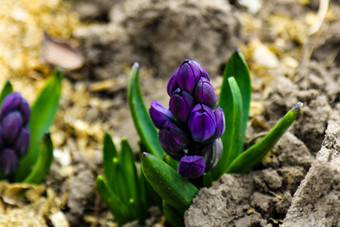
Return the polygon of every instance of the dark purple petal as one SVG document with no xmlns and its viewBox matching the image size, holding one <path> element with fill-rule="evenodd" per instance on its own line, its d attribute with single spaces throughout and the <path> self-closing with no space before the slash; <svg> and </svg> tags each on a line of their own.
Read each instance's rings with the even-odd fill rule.
<svg viewBox="0 0 340 227">
<path fill-rule="evenodd" d="M 170 97 L 174 91 L 179 87 L 177 83 L 177 76 L 179 69 L 179 67 L 170 78 L 168 83 L 167 86 L 167 92 Z"/>
<path fill-rule="evenodd" d="M 6 177 L 7 177 L 14 173 L 14 171 L 18 168 L 19 162 L 17 157 L 15 153 L 12 149 L 5 149 L 0 152 L 0 168 L 3 176 Z"/>
<path fill-rule="evenodd" d="M 23 125 L 23 120 L 21 115 L 19 111 L 13 111 L 15 112 L 11 112 L 4 117 L 1 123 L 2 123 L 2 138 L 4 143 L 8 144 L 12 144 L 15 140 L 17 136 Z"/>
<path fill-rule="evenodd" d="M 23 125 L 27 125 L 30 119 L 30 113 L 31 115 L 30 107 L 26 99 L 22 98 L 21 99 L 20 107 L 19 109 L 22 115 L 24 123 L 23 124 Z"/>
<path fill-rule="evenodd" d="M 182 122 L 186 122 L 187 121 L 189 117 L 194 104 L 194 100 L 192 96 L 186 91 L 179 88 L 178 88 L 173 94 L 170 99 L 169 108 L 172 113 L 176 118 L 178 120 Z"/>
<path fill-rule="evenodd" d="M 180 88 L 184 89 L 191 93 L 192 93 L 196 85 L 196 84 L 200 78 L 200 71 L 195 64 L 192 64 L 192 61 L 187 59 L 183 62 L 178 71 L 177 78 L 177 84 L 178 84 Z"/>
<path fill-rule="evenodd" d="M 198 62 L 194 60 L 190 60 L 190 61 L 194 68 L 195 66 L 200 72 L 200 77 L 204 77 L 205 78 L 209 81 L 210 81 L 210 77 L 208 73 L 206 71 Z"/>
<path fill-rule="evenodd" d="M 204 104 L 212 108 L 214 108 L 217 102 L 217 97 L 212 86 L 208 80 L 206 78 L 202 77 L 198 82 L 195 89 L 195 96 L 194 94 L 195 100 L 196 102 Z"/>
<path fill-rule="evenodd" d="M 203 175 L 205 170 L 205 161 L 203 156 L 183 156 L 179 162 L 178 167 L 178 172 L 183 176 L 189 178 L 195 178 L 199 177 Z"/>
<path fill-rule="evenodd" d="M 0 124 L 0 151 L 1 153 L 1 149 L 4 147 L 4 143 L 2 137 L 2 128 Z"/>
<path fill-rule="evenodd" d="M 214 168 L 217 164 L 222 154 L 223 150 L 223 145 L 221 139 L 219 139 L 221 138 L 217 139 L 213 142 L 207 145 L 203 148 L 202 153 L 205 159 L 205 166 L 206 164 L 205 172 L 207 172 Z"/>
<path fill-rule="evenodd" d="M 153 100 L 150 108 L 149 111 L 150 116 L 154 124 L 158 129 L 162 129 L 165 122 L 168 121 L 176 121 L 176 120 L 172 113 L 162 105 L 155 100 Z"/>
<path fill-rule="evenodd" d="M 22 98 L 21 93 L 17 92 L 13 92 L 6 96 L 6 97 L 3 101 L 1 106 L 0 115 L 0 121 L 10 112 L 14 110 L 16 110 L 20 108 L 21 100 Z"/>
<path fill-rule="evenodd" d="M 22 128 L 22 129 L 18 136 L 14 145 L 14 150 L 15 150 L 18 157 L 20 160 L 27 152 L 29 147 L 30 141 L 30 132 L 28 128 L 26 127 L 24 128 Z"/>
<path fill-rule="evenodd" d="M 197 142 L 205 142 L 213 136 L 214 136 L 216 129 L 216 123 L 215 116 L 212 110 L 207 106 L 203 104 L 196 104 L 192 110 L 191 115 L 188 122 L 188 126 L 190 130 L 192 135 L 192 139 Z"/>
<path fill-rule="evenodd" d="M 184 132 L 177 126 L 168 121 L 164 123 L 164 127 L 163 129 L 159 131 L 159 140 L 162 147 L 168 155 L 172 157 L 173 159 L 178 160 L 184 155 L 184 149 L 188 144 L 188 140 Z"/>
<path fill-rule="evenodd" d="M 215 138 L 218 138 L 222 136 L 225 130 L 225 118 L 224 113 L 222 109 L 222 108 L 219 107 L 215 110 L 214 115 L 215 113 L 216 125 Z"/>
</svg>

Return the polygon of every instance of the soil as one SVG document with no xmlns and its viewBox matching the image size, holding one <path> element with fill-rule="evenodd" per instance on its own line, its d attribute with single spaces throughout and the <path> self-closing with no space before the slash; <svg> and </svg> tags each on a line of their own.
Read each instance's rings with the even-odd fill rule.
<svg viewBox="0 0 340 227">
<path fill-rule="evenodd" d="M 52 130 L 56 147 L 54 163 L 44 185 L 30 190 L 46 200 L 31 199 L 24 201 L 14 202 L 6 191 L 8 186 L 0 185 L 1 194 L 0 211 L 7 210 L 7 217 L 0 215 L 0 226 L 3 220 L 10 220 L 10 215 L 16 215 L 12 208 L 21 207 L 23 211 L 40 210 L 39 225 L 63 226 L 116 226 L 114 219 L 97 194 L 95 188 L 95 177 L 102 172 L 101 140 L 104 132 L 109 132 L 118 146 L 122 137 L 127 137 L 138 157 L 138 137 L 131 119 L 127 102 L 127 86 L 130 67 L 137 60 L 141 66 L 141 86 L 146 107 L 155 99 L 165 105 L 169 104 L 166 89 L 167 80 L 185 57 L 195 59 L 203 65 L 211 76 L 213 85 L 218 91 L 221 83 L 223 67 L 230 54 L 238 47 L 242 50 L 250 67 L 253 83 L 253 92 L 250 117 L 245 147 L 249 147 L 271 129 L 286 112 L 300 100 L 304 106 L 298 118 L 260 165 L 246 175 L 231 174 L 225 175 L 211 187 L 201 189 L 185 215 L 185 226 L 304 226 L 307 222 L 312 226 L 340 226 L 339 211 L 332 207 L 339 207 L 339 178 L 338 159 L 340 135 L 337 127 L 340 123 L 340 118 L 334 113 L 339 113 L 340 91 L 340 1 L 333 1 L 317 33 L 309 34 L 309 29 L 315 20 L 319 6 L 318 1 L 275 0 L 262 5 L 256 13 L 240 3 L 247 1 L 203 0 L 128 1 L 78 0 L 72 2 L 74 9 L 79 15 L 83 24 L 74 31 L 72 38 L 79 42 L 84 59 L 84 66 L 77 70 L 66 71 L 60 110 Z M 146 226 L 164 226 L 164 221 L 159 210 L 153 206 L 150 210 L 150 217 Z M 321 181 L 316 177 L 320 172 L 325 177 Z M 37 204 L 46 204 L 44 212 Z M 134 221 L 127 226 L 139 226 Z M 333 158 L 323 160 L 326 155 Z M 322 191 L 324 185 L 330 186 Z"/>
</svg>

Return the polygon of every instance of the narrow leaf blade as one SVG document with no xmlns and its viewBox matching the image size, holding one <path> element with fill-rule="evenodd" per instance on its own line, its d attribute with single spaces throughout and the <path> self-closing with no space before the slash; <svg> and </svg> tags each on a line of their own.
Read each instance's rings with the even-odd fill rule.
<svg viewBox="0 0 340 227">
<path fill-rule="evenodd" d="M 48 174 L 52 163 L 53 161 L 53 145 L 50 134 L 46 133 L 43 137 L 41 141 L 39 149 L 39 153 L 37 161 L 33 169 L 27 177 L 23 182 L 25 183 L 36 184 L 41 184 L 42 182 Z"/>
<path fill-rule="evenodd" d="M 303 105 L 300 101 L 283 117 L 267 135 L 258 142 L 245 151 L 236 159 L 232 162 L 227 171 L 227 173 L 246 173 L 251 170 L 254 166 L 258 164 L 272 148 L 297 117 Z"/>
<path fill-rule="evenodd" d="M 182 214 L 190 205 L 193 199 L 198 192 L 198 189 L 185 178 L 178 173 L 170 166 L 157 157 L 147 153 L 143 153 L 142 158 L 142 170 L 144 174 L 148 181 L 157 193 L 168 203 L 175 208 Z"/>
<path fill-rule="evenodd" d="M 0 96 L 0 106 L 7 95 L 13 92 L 13 88 L 11 82 L 8 80 L 7 80 L 4 85 L 1 91 Z"/>
<path fill-rule="evenodd" d="M 103 177 L 102 176 L 98 176 L 96 182 L 97 191 L 104 202 L 106 204 L 113 214 L 116 220 L 120 226 L 128 222 L 133 220 L 133 218 L 131 215 L 131 213 L 125 203 L 124 203 L 111 191 L 109 187 L 105 182 Z"/>
<path fill-rule="evenodd" d="M 28 151 L 26 155 L 21 161 L 18 169 L 15 174 L 15 181 L 19 182 L 23 180 L 32 169 L 37 159 L 39 146 L 42 137 L 45 132 L 49 130 L 49 128 L 52 124 L 58 108 L 61 90 L 63 75 L 62 71 L 56 70 L 54 75 L 47 80 L 44 86 L 37 97 L 31 109 L 31 118 L 28 126 L 30 130 L 30 146 Z"/>
<path fill-rule="evenodd" d="M 117 190 L 115 189 L 116 185 L 114 167 L 113 159 L 115 158 L 118 159 L 118 153 L 110 135 L 106 133 L 104 136 L 103 143 L 103 167 L 106 180 L 108 185 L 112 191 L 116 192 Z"/>
<path fill-rule="evenodd" d="M 176 227 L 184 227 L 184 222 L 183 215 L 182 215 L 174 208 L 170 205 L 164 200 L 163 201 L 163 213 L 166 220 L 171 226 Z"/>
<path fill-rule="evenodd" d="M 251 100 L 251 78 L 249 69 L 242 53 L 238 48 L 234 53 L 229 59 L 225 68 L 224 73 L 224 77 L 234 77 L 240 89 L 242 98 L 243 108 L 243 118 L 241 122 L 242 124 L 242 132 L 244 136 L 243 137 L 241 142 L 244 143 L 244 137 L 246 132 L 248 119 L 249 117 L 250 104 Z M 240 152 L 244 151 L 242 146 Z"/>
<path fill-rule="evenodd" d="M 225 115 L 225 126 L 226 130 L 221 138 L 223 145 L 223 152 L 221 157 L 215 169 L 211 170 L 211 176 L 213 180 L 219 179 L 221 175 L 225 173 L 229 165 L 240 153 L 241 148 L 243 147 L 244 137 L 242 130 L 243 112 L 243 105 L 242 101 L 241 92 L 234 77 L 224 77 L 222 85 L 221 95 L 220 100 L 220 106 L 223 110 Z"/>
<path fill-rule="evenodd" d="M 130 110 L 134 123 L 136 129 L 140 137 L 142 142 L 145 146 L 149 152 L 158 157 L 161 158 L 164 152 L 158 140 L 158 135 L 157 130 L 153 124 L 144 103 L 141 92 L 139 82 L 139 66 L 136 62 L 132 69 L 129 80 L 128 93 L 128 98 Z"/>
</svg>

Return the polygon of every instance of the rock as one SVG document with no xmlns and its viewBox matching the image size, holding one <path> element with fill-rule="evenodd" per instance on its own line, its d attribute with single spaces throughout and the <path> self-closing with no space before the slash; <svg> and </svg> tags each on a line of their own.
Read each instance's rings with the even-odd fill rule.
<svg viewBox="0 0 340 227">
<path fill-rule="evenodd" d="M 310 167 L 313 157 L 301 140 L 297 138 L 292 134 L 288 132 L 279 141 L 271 155 L 266 160 L 263 164 L 265 169 L 253 171 L 246 175 L 230 174 L 224 174 L 219 181 L 214 183 L 212 187 L 201 189 L 194 199 L 192 204 L 186 212 L 184 217 L 186 226 L 268 226 L 277 225 L 285 216 L 287 211 L 290 206 L 292 197 L 298 186 Z"/>
<path fill-rule="evenodd" d="M 318 154 L 316 159 L 305 178 L 302 182 L 295 194 L 292 200 L 292 204 L 283 223 L 282 227 L 295 226 L 305 226 L 307 222 L 309 226 L 340 226 L 340 143 L 340 111 L 334 111 L 329 121 L 322 147 Z"/>
<path fill-rule="evenodd" d="M 143 68 L 151 68 L 159 76 L 169 78 L 184 59 L 189 58 L 197 60 L 208 72 L 212 77 L 221 73 L 221 69 L 225 64 L 227 59 L 236 48 L 240 39 L 240 26 L 237 15 L 227 1 L 221 0 L 206 1 L 202 0 L 170 0 L 162 1 L 146 0 L 142 1 L 128 0 L 119 2 L 112 7 L 110 14 L 110 24 L 100 26 L 96 25 L 83 28 L 75 32 L 75 36 L 82 40 L 83 51 L 88 63 L 85 72 L 97 79 L 104 79 L 124 73 L 125 66 L 130 66 L 137 60 Z"/>
</svg>

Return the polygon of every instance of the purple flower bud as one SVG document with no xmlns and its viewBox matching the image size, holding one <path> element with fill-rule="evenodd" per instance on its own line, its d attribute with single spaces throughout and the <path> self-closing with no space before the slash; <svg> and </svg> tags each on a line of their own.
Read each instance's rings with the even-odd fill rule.
<svg viewBox="0 0 340 227">
<path fill-rule="evenodd" d="M 3 142 L 5 142 L 7 144 L 12 144 L 15 140 L 19 133 L 23 125 L 23 120 L 21 115 L 19 111 L 13 111 L 6 115 L 2 120 L 2 136 Z"/>
<path fill-rule="evenodd" d="M 203 156 L 183 156 L 179 162 L 178 167 L 178 172 L 183 176 L 189 178 L 196 178 L 201 176 L 204 174 L 205 166 L 205 161 Z"/>
<path fill-rule="evenodd" d="M 172 76 L 171 76 L 167 85 L 167 92 L 170 97 L 174 91 L 179 87 L 177 83 L 177 76 L 179 69 L 179 67 Z"/>
<path fill-rule="evenodd" d="M 2 137 L 2 128 L 0 125 L 0 148 L 1 150 L 4 146 L 4 143 Z M 0 150 L 0 152 L 1 152 L 1 151 Z"/>
<path fill-rule="evenodd" d="M 164 124 L 163 130 L 162 128 L 159 132 L 159 140 L 162 147 L 166 152 L 167 154 L 173 158 L 173 159 L 178 160 L 184 155 L 184 149 L 188 144 L 188 140 L 185 134 L 179 127 L 172 123 L 168 121 Z"/>
<path fill-rule="evenodd" d="M 27 125 L 28 122 L 30 118 L 30 108 L 28 103 L 27 100 L 22 97 L 21 93 L 17 92 L 13 92 L 6 96 L 6 97 L 3 101 L 0 112 L 0 121 L 9 113 L 16 110 L 19 111 L 22 116 L 23 120 L 23 125 Z"/>
<path fill-rule="evenodd" d="M 168 121 L 176 121 L 176 120 L 172 113 L 162 105 L 155 100 L 153 100 L 150 108 L 149 111 L 150 116 L 154 124 L 158 129 L 162 129 L 165 122 Z"/>
<path fill-rule="evenodd" d="M 0 115 L 0 121 L 10 112 L 14 110 L 18 110 L 20 107 L 22 95 L 18 92 L 13 92 L 6 96 L 6 97 L 3 101 L 1 106 Z"/>
<path fill-rule="evenodd" d="M 18 136 L 14 145 L 14 148 L 19 159 L 21 159 L 27 152 L 29 147 L 30 139 L 30 132 L 28 128 L 27 127 L 23 127 Z"/>
<path fill-rule="evenodd" d="M 218 107 L 215 111 L 214 113 L 215 115 L 216 121 L 216 125 L 215 138 L 218 138 L 222 136 L 224 132 L 225 128 L 225 118 L 224 113 L 222 109 L 223 108 Z"/>
<path fill-rule="evenodd" d="M 201 78 L 198 82 L 195 89 L 195 93 L 194 98 L 195 96 L 195 101 L 206 105 L 212 108 L 214 108 L 217 102 L 217 97 L 211 84 L 206 78 L 202 77 Z"/>
<path fill-rule="evenodd" d="M 187 121 L 189 117 L 194 104 L 194 100 L 192 96 L 186 91 L 179 88 L 178 87 L 173 93 L 170 100 L 169 107 L 169 108 L 172 113 L 176 118 L 178 120 L 182 122 L 186 122 Z"/>
<path fill-rule="evenodd" d="M 201 76 L 205 77 L 209 76 L 208 75 L 205 71 L 202 66 L 201 66 L 196 62 L 192 60 L 186 59 L 182 64 L 179 69 L 177 75 L 177 82 L 178 86 L 186 90 L 191 93 L 193 92 L 197 82 L 198 82 L 201 77 Z"/>
<path fill-rule="evenodd" d="M 188 122 L 188 126 L 190 130 L 192 135 L 192 139 L 197 142 L 205 142 L 213 136 L 214 136 L 216 129 L 216 123 L 215 116 L 211 108 L 203 104 L 196 104 L 192 110 L 191 115 Z"/>
<path fill-rule="evenodd" d="M 206 164 L 205 172 L 207 172 L 213 169 L 217 164 L 222 154 L 223 150 L 223 145 L 220 137 L 213 142 L 207 145 L 203 148 L 202 153 L 205 159 L 205 166 Z"/>
<path fill-rule="evenodd" d="M 24 122 L 23 125 L 27 125 L 30 119 L 30 113 L 31 115 L 30 107 L 26 99 L 22 98 L 21 97 L 21 101 L 19 111 L 20 111 Z"/>
<path fill-rule="evenodd" d="M 17 157 L 15 153 L 12 149 L 5 149 L 0 152 L 0 169 L 4 177 L 7 177 L 14 173 L 14 171 L 18 168 L 19 162 Z"/>
</svg>

